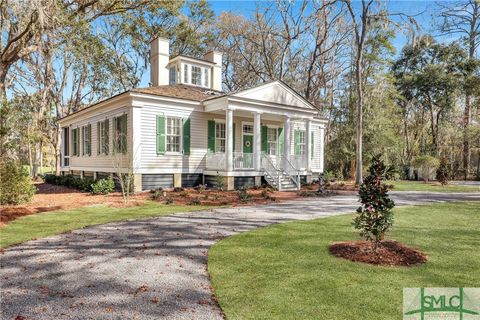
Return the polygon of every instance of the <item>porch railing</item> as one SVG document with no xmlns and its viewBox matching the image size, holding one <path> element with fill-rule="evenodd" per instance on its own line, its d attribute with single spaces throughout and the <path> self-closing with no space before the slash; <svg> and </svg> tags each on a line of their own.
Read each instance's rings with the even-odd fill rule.
<svg viewBox="0 0 480 320">
<path fill-rule="evenodd" d="M 277 190 L 281 191 L 281 183 L 280 176 L 281 178 L 279 167 L 272 161 L 277 159 L 271 157 L 271 156 L 264 154 L 262 154 L 261 161 L 261 167 L 264 172 L 264 176 L 268 183 L 273 186 L 277 186 Z"/>
<path fill-rule="evenodd" d="M 206 156 L 206 168 L 210 170 L 226 170 L 226 158 L 225 153 L 207 153 Z"/>
<path fill-rule="evenodd" d="M 233 152 L 233 166 L 234 170 L 237 169 L 246 169 L 251 170 L 249 169 L 254 169 L 254 155 L 255 154 L 251 153 Z"/>
<path fill-rule="evenodd" d="M 298 190 L 299 188 L 300 190 L 300 175 L 299 168 L 294 165 L 288 157 L 283 156 L 283 169 L 286 174 L 295 184 Z"/>
<path fill-rule="evenodd" d="M 307 167 L 306 160 L 307 155 L 290 155 L 289 159 L 292 166 L 298 169 L 304 169 Z"/>
<path fill-rule="evenodd" d="M 254 154 L 252 153 L 233 152 L 233 170 L 250 170 L 254 169 Z M 206 158 L 206 168 L 210 170 L 226 170 L 226 153 L 207 153 Z"/>
</svg>

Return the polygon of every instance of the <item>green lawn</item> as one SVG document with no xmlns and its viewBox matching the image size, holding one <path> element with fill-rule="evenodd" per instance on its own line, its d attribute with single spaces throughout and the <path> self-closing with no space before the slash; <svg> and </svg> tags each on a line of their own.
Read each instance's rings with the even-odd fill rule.
<svg viewBox="0 0 480 320">
<path fill-rule="evenodd" d="M 347 215 L 304 222 L 281 224 L 233 236 L 218 243 L 210 250 L 208 267 L 216 296 L 228 319 L 349 319 L 402 319 L 402 288 L 407 287 L 478 287 L 480 280 L 480 202 L 474 203 L 453 203 L 395 209 L 394 231 L 389 234 L 389 238 L 398 240 L 413 247 L 421 248 L 429 257 L 427 264 L 415 267 L 379 267 L 347 261 L 331 256 L 326 247 L 333 242 L 357 239 L 357 234 L 351 225 L 352 215 Z"/>
<path fill-rule="evenodd" d="M 92 225 L 101 224 L 116 221 L 161 216 L 181 212 L 209 209 L 212 207 L 201 206 L 166 205 L 148 201 L 145 205 L 126 208 L 114 208 L 103 205 L 91 206 L 65 211 L 65 210 L 42 213 L 22 217 L 9 223 L 4 227 L 0 229 L 0 248 L 34 239 L 58 234 Z"/>
<path fill-rule="evenodd" d="M 444 192 L 480 192 L 480 186 L 475 186 L 449 185 L 443 186 L 436 182 L 431 182 L 425 183 L 421 181 L 406 181 L 400 180 L 398 181 L 386 181 L 387 185 L 388 184 L 394 185 L 393 191 L 421 191 Z"/>
</svg>

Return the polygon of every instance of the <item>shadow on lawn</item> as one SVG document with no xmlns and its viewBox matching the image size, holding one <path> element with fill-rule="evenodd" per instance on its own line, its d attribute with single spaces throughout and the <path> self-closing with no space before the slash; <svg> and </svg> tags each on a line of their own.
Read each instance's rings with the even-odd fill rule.
<svg viewBox="0 0 480 320">
<path fill-rule="evenodd" d="M 206 269 L 208 250 L 212 244 L 229 235 L 272 224 L 295 220 L 305 220 L 335 214 L 353 212 L 358 205 L 355 196 L 338 196 L 329 198 L 304 199 L 275 205 L 235 208 L 223 208 L 212 211 L 202 211 L 148 219 L 99 225 L 52 237 L 34 241 L 9 248 L 0 254 L 0 273 L 2 304 L 1 319 L 13 319 L 18 316 L 39 319 L 105 318 L 116 319 L 196 318 L 221 319 L 221 312 L 213 300 Z M 395 200 L 404 204 L 414 204 L 407 194 L 393 196 Z M 449 201 L 448 194 L 429 201 Z"/>
</svg>

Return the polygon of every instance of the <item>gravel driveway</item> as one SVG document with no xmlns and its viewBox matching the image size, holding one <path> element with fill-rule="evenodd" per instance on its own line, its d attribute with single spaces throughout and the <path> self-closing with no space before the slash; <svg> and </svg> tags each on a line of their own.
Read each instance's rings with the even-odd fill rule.
<svg viewBox="0 0 480 320">
<path fill-rule="evenodd" d="M 251 207 L 217 209 L 142 220 L 105 224 L 30 242 L 9 248 L 0 255 L 0 277 L 1 319 L 210 319 L 222 319 L 221 312 L 213 300 L 206 269 L 208 248 L 213 244 L 226 236 L 271 224 L 297 220 L 304 220 L 342 214 L 354 211 L 358 205 L 356 196 L 343 195 L 328 198 L 308 199 Z M 391 192 L 398 206 L 431 202 L 463 200 L 480 201 L 480 193 L 454 193 Z"/>
</svg>

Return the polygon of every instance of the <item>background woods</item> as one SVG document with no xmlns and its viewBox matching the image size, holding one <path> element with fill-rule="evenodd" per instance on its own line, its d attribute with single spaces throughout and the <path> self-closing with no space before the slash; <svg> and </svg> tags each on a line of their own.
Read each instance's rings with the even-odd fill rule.
<svg viewBox="0 0 480 320">
<path fill-rule="evenodd" d="M 215 12 L 207 1 L 194 2 L 106 1 L 69 1 L 46 0 L 0 1 L 1 22 L 0 71 L 1 128 L 0 133 L 2 158 L 14 159 L 31 166 L 34 177 L 43 166 L 52 164 L 59 170 L 59 132 L 55 120 L 94 102 L 134 87 L 147 86 L 146 77 L 149 41 L 155 37 L 162 36 L 172 39 L 172 53 L 199 56 L 212 48 L 224 52 L 223 85 L 225 91 L 234 91 L 274 79 L 282 80 L 299 92 L 319 108 L 319 113 L 328 119 L 326 139 L 326 168 L 340 178 L 362 179 L 363 165 L 369 163 L 371 155 L 382 152 L 393 176 L 405 176 L 416 158 L 427 155 L 447 158 L 450 175 L 466 178 L 480 175 L 480 68 L 478 51 L 480 40 L 480 2 L 476 0 L 431 4 L 429 22 L 420 24 L 415 21 L 416 16 L 399 15 L 383 1 L 293 1 L 259 2 L 248 15 L 229 12 Z"/>
</svg>

